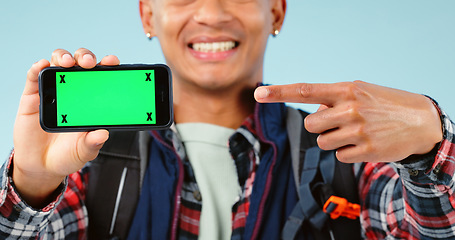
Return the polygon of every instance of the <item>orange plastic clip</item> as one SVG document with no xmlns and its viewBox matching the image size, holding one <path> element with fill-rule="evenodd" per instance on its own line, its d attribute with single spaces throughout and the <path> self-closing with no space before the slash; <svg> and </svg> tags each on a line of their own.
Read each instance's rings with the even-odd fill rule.
<svg viewBox="0 0 455 240">
<path fill-rule="evenodd" d="M 355 219 L 360 216 L 360 205 L 358 204 L 348 202 L 345 198 L 343 198 L 335 196 L 331 196 L 326 202 L 324 205 L 323 210 L 324 212 L 329 214 L 332 219 L 336 219 L 341 216 L 346 217 L 351 219 Z"/>
</svg>

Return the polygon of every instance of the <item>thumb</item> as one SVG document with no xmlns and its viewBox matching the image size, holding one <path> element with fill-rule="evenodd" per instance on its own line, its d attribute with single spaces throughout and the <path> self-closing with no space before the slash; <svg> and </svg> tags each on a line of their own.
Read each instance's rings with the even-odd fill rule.
<svg viewBox="0 0 455 240">
<path fill-rule="evenodd" d="M 329 108 L 327 105 L 321 104 L 318 109 L 317 112 L 319 112 L 325 110 Z"/>
<path fill-rule="evenodd" d="M 78 154 L 80 157 L 82 161 L 87 162 L 85 161 L 90 161 L 96 158 L 100 150 L 109 137 L 109 132 L 106 130 L 97 130 L 86 133 L 86 135 L 82 137 L 81 142 L 82 143 L 80 148 L 79 149 Z"/>
</svg>

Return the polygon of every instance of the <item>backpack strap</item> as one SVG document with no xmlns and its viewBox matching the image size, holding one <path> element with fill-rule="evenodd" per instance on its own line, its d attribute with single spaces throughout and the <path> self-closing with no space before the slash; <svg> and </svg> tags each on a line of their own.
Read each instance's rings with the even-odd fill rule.
<svg viewBox="0 0 455 240">
<path fill-rule="evenodd" d="M 140 167 L 140 178 L 139 185 L 140 191 L 142 188 L 143 181 L 147 167 L 147 166 L 149 159 L 149 150 L 151 138 L 150 133 L 149 131 L 141 131 L 137 133 L 139 134 L 139 147 Z"/>
<path fill-rule="evenodd" d="M 299 188 L 299 200 L 285 224 L 282 235 L 282 239 L 288 240 L 295 239 L 299 230 L 304 222 L 307 221 L 311 224 L 313 228 L 320 230 L 323 228 L 328 217 L 321 209 L 316 199 L 313 197 L 311 184 L 316 177 L 319 169 L 319 163 L 323 157 L 323 161 L 330 161 L 330 154 L 325 154 L 321 155 L 322 150 L 316 146 L 306 150 L 304 165 L 301 176 L 302 176 Z"/>
<path fill-rule="evenodd" d="M 130 131 L 121 131 L 117 132 L 110 132 L 110 138 L 104 145 L 96 159 L 91 162 L 88 183 L 86 202 L 90 223 L 89 221 L 88 235 L 89 239 L 126 239 L 135 210 L 140 192 L 140 181 L 143 176 L 141 170 L 141 161 L 144 157 L 139 142 L 140 137 L 140 132 Z"/>
<path fill-rule="evenodd" d="M 304 222 L 308 222 L 316 239 L 360 239 L 360 223 L 358 219 L 339 218 L 335 220 L 329 218 L 327 214 L 322 211 L 322 207 L 327 200 L 333 195 L 339 196 L 345 198 L 350 202 L 358 203 L 359 201 L 356 180 L 352 168 L 352 164 L 341 163 L 336 159 L 334 151 L 325 151 L 320 149 L 317 145 L 316 141 L 317 135 L 308 132 L 303 126 L 303 118 L 309 114 L 289 107 L 288 108 L 287 130 L 290 143 L 293 172 L 299 197 L 299 200 L 285 224 L 282 234 L 282 239 L 295 239 Z"/>
<path fill-rule="evenodd" d="M 290 141 L 290 151 L 292 162 L 292 167 L 295 183 L 295 184 L 300 199 L 300 194 L 298 188 L 300 181 L 299 177 L 302 169 L 301 162 L 299 157 L 300 153 L 300 145 L 301 137 L 300 137 L 303 124 L 303 118 L 300 113 L 296 109 L 287 107 L 287 126 L 286 124 L 287 129 L 288 137 Z"/>
<path fill-rule="evenodd" d="M 287 130 L 290 146 L 290 150 L 292 162 L 292 166 L 296 189 L 300 199 L 299 187 L 300 183 L 300 178 L 302 171 L 303 163 L 303 159 L 300 158 L 300 156 L 305 154 L 305 150 L 313 146 L 317 146 L 316 140 L 317 136 L 316 134 L 310 133 L 303 127 L 303 119 L 309 114 L 287 106 L 287 120 L 286 124 Z"/>
</svg>

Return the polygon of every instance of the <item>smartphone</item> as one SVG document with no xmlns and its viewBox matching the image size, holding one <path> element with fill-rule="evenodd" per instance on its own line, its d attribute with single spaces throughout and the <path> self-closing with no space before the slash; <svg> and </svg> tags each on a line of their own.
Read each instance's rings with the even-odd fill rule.
<svg viewBox="0 0 455 240">
<path fill-rule="evenodd" d="M 86 69 L 79 67 L 66 68 L 56 67 L 45 68 L 39 73 L 40 118 L 41 127 L 48 132 L 65 132 L 88 131 L 97 129 L 120 130 L 141 130 L 169 128 L 173 122 L 172 85 L 172 79 L 171 72 L 168 66 L 161 64 L 152 65 L 144 64 L 127 64 L 115 66 L 97 66 L 91 69 Z"/>
</svg>

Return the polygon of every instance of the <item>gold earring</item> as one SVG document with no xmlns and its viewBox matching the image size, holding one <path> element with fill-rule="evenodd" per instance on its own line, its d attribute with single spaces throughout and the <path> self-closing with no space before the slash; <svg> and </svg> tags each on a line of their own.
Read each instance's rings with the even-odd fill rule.
<svg viewBox="0 0 455 240">
<path fill-rule="evenodd" d="M 273 37 L 276 37 L 279 33 L 280 31 L 277 29 L 275 29 L 272 34 Z"/>
<path fill-rule="evenodd" d="M 147 32 L 146 35 L 149 40 L 152 40 L 152 36 L 150 32 Z"/>
</svg>

